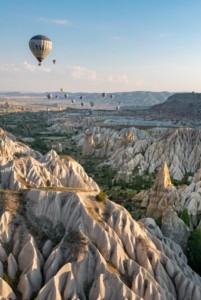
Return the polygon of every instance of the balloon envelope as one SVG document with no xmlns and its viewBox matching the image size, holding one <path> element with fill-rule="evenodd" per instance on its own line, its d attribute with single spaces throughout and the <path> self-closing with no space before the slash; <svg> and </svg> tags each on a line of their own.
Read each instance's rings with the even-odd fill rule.
<svg viewBox="0 0 201 300">
<path fill-rule="evenodd" d="M 52 41 L 47 37 L 43 35 L 37 35 L 33 37 L 32 37 L 29 42 L 29 46 L 31 51 L 36 58 L 39 62 L 39 66 L 41 63 L 50 52 L 52 49 Z"/>
</svg>

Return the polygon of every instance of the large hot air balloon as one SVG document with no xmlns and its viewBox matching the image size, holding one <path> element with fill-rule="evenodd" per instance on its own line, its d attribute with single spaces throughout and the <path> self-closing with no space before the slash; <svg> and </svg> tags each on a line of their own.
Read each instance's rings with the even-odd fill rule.
<svg viewBox="0 0 201 300">
<path fill-rule="evenodd" d="M 37 65 L 41 65 L 41 63 L 44 59 L 49 53 L 52 49 L 52 42 L 48 37 L 41 35 L 37 35 L 33 37 L 32 37 L 29 42 L 29 46 L 31 51 L 38 61 L 40 63 Z"/>
</svg>

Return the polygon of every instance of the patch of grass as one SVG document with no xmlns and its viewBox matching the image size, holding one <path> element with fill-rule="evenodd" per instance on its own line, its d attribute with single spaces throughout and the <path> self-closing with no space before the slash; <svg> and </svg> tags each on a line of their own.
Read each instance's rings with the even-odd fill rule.
<svg viewBox="0 0 201 300">
<path fill-rule="evenodd" d="M 100 202 L 105 202 L 108 198 L 107 194 L 104 192 L 100 192 L 100 193 L 96 195 L 96 200 Z"/>
</svg>

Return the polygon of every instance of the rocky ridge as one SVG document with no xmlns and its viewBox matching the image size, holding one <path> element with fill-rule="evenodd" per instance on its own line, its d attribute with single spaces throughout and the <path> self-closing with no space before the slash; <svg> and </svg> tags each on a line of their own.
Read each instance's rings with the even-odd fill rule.
<svg viewBox="0 0 201 300">
<path fill-rule="evenodd" d="M 184 295 L 190 299 L 196 300 L 201 297 L 201 279 L 188 266 L 184 255 L 180 247 L 169 239 L 165 238 L 157 227 L 157 237 L 146 230 L 144 226 L 133 220 L 124 208 L 108 200 L 104 204 L 95 200 L 95 194 L 86 192 L 64 192 L 32 190 L 22 194 L 13 194 L 7 195 L 6 191 L 0 194 L 10 198 L 9 203 L 0 218 L 1 232 L 0 236 L 1 240 L 0 257 L 4 274 L 8 274 L 18 282 L 13 292 L 10 286 L 3 290 L 2 296 L 14 299 L 30 299 L 35 295 L 36 299 L 97 299 L 102 298 L 109 299 L 184 299 Z M 14 200 L 16 204 L 16 211 L 10 206 Z M 3 285 L 9 285 L 2 279 Z"/>
<path fill-rule="evenodd" d="M 138 174 L 152 173 L 158 171 L 164 162 L 166 160 L 171 176 L 177 180 L 182 180 L 185 174 L 193 174 L 201 168 L 200 162 L 201 152 L 201 130 L 198 130 L 190 128 L 181 128 L 173 129 L 163 132 L 158 132 L 156 136 L 149 134 L 145 131 L 133 128 L 129 129 L 124 129 L 119 132 L 110 129 L 96 128 L 92 131 L 87 130 L 83 139 L 76 137 L 74 139 L 83 150 L 83 155 L 92 154 L 97 157 L 106 157 L 106 160 L 104 164 L 109 166 L 117 171 L 117 178 L 129 178 Z M 126 139 L 126 134 L 132 135 L 131 139 Z M 89 138 L 89 134 L 92 142 L 87 142 Z"/>
</svg>

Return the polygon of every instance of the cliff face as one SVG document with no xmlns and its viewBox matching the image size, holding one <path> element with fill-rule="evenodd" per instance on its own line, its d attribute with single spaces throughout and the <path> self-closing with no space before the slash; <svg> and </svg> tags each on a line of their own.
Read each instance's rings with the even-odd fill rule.
<svg viewBox="0 0 201 300">
<path fill-rule="evenodd" d="M 164 102 L 156 105 L 151 108 L 151 111 L 156 113 L 159 112 L 164 114 L 165 115 L 171 114 L 171 116 L 184 116 L 188 117 L 199 116 L 201 109 L 201 93 L 179 93 L 177 94 L 172 95 Z"/>
<path fill-rule="evenodd" d="M 120 148 L 112 152 L 108 160 L 108 164 L 119 172 L 124 173 L 128 172 L 132 173 L 133 170 L 137 169 L 142 173 L 147 172 L 152 173 L 158 170 L 166 160 L 171 175 L 174 179 L 181 180 L 186 172 L 194 174 L 193 173 L 200 169 L 201 143 L 201 130 L 197 130 L 189 128 L 181 128 L 168 131 L 155 138 L 138 140 L 134 143 Z"/>
<path fill-rule="evenodd" d="M 124 208 L 108 200 L 104 203 L 96 202 L 94 193 L 80 192 L 30 191 L 22 194 L 1 192 L 1 197 L 5 200 L 2 214 L 0 219 L 1 237 L 0 260 L 4 272 L 17 281 L 17 287 L 4 289 L 6 295 L 12 295 L 13 299 L 22 293 L 22 299 L 30 299 L 34 293 L 38 295 L 36 299 L 97 299 L 101 298 L 108 299 L 182 299 L 186 297 L 197 300 L 201 297 L 201 279 L 187 266 L 186 259 L 180 248 L 161 234 L 159 228 L 157 234 L 160 239 L 147 231 L 144 226 L 133 220 Z M 4 279 L 2 284 L 6 285 Z"/>
</svg>

